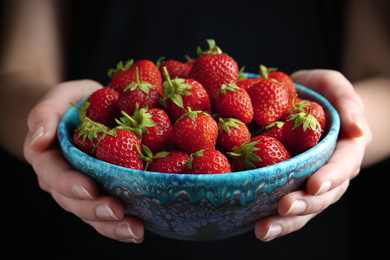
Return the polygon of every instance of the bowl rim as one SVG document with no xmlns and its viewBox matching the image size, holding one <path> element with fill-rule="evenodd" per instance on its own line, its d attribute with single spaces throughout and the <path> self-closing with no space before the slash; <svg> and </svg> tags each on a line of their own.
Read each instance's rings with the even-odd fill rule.
<svg viewBox="0 0 390 260">
<path fill-rule="evenodd" d="M 68 130 L 68 125 L 72 114 L 77 112 L 76 108 L 72 107 L 64 114 L 59 123 L 57 131 L 59 142 L 62 150 L 76 158 L 85 158 L 91 162 L 97 163 L 96 167 L 104 169 L 113 168 L 109 171 L 106 171 L 105 175 L 120 178 L 129 178 L 129 174 L 141 175 L 145 178 L 164 178 L 173 179 L 191 181 L 199 181 L 206 182 L 211 181 L 216 182 L 228 179 L 237 180 L 255 175 L 262 178 L 271 178 L 275 168 L 288 168 L 296 166 L 300 162 L 307 160 L 314 154 L 317 154 L 326 149 L 326 147 L 337 139 L 340 128 L 340 118 L 338 112 L 328 100 L 320 94 L 308 88 L 296 83 L 294 83 L 297 88 L 298 92 L 303 92 L 303 96 L 308 95 L 315 101 L 320 103 L 325 109 L 329 111 L 328 116 L 332 123 L 326 134 L 317 145 L 301 154 L 295 156 L 290 159 L 274 165 L 250 170 L 218 174 L 199 174 L 195 175 L 189 174 L 178 174 L 155 172 L 126 168 L 102 161 L 86 154 L 75 147 L 72 140 L 73 132 L 71 135 Z M 251 73 L 243 73 L 249 78 L 259 77 L 259 75 Z M 80 104 L 85 98 L 79 101 Z"/>
</svg>

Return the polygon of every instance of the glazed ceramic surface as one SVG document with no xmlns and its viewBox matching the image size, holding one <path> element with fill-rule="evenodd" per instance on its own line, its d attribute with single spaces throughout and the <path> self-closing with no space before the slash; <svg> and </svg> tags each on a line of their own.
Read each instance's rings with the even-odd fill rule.
<svg viewBox="0 0 390 260">
<path fill-rule="evenodd" d="M 95 159 L 82 152 L 73 146 L 72 136 L 75 128 L 79 125 L 78 112 L 74 107 L 70 108 L 59 123 L 58 130 L 58 138 L 64 155 L 74 168 L 89 176 L 99 183 L 105 192 L 120 199 L 124 205 L 126 214 L 137 217 L 142 220 L 147 229 L 162 236 L 183 240 L 211 240 L 227 238 L 244 233 L 252 229 L 258 219 L 277 213 L 277 203 L 281 197 L 291 192 L 304 188 L 306 181 L 313 173 L 327 162 L 334 151 L 340 127 L 340 122 L 338 113 L 326 99 L 312 90 L 296 84 L 300 97 L 312 100 L 321 104 L 326 112 L 327 126 L 322 140 L 313 148 L 291 159 L 278 164 L 254 170 L 214 175 L 197 175 L 171 174 L 134 170 L 117 166 Z M 256 74 L 246 74 L 253 78 Z"/>
</svg>

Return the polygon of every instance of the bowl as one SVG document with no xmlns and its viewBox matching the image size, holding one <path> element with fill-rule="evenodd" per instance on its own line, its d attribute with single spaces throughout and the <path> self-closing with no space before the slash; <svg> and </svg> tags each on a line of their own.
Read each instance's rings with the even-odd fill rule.
<svg viewBox="0 0 390 260">
<path fill-rule="evenodd" d="M 319 94 L 303 86 L 296 84 L 299 97 L 315 101 L 322 105 L 326 114 L 327 127 L 320 142 L 313 148 L 301 154 L 281 163 L 266 167 L 252 170 L 214 175 L 194 175 L 161 173 L 129 169 L 103 162 L 84 153 L 74 147 L 72 137 L 74 129 L 79 125 L 78 112 L 73 106 L 63 116 L 58 127 L 58 138 L 64 156 L 74 168 L 90 177 L 100 184 L 103 191 L 121 200 L 124 206 L 125 214 L 136 217 L 142 221 L 146 229 L 161 236 L 174 239 L 198 241 L 224 239 L 245 233 L 253 229 L 256 222 L 261 219 L 276 213 L 278 201 L 286 194 L 304 188 L 307 179 L 327 162 L 334 151 L 340 127 L 340 121 L 338 113 L 328 100 Z M 256 74 L 247 73 L 246 77 L 257 77 Z"/>
</svg>

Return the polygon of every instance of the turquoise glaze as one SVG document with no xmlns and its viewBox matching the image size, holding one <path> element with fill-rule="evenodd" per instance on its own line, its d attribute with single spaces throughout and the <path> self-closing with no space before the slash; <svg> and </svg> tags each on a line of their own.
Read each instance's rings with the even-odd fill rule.
<svg viewBox="0 0 390 260">
<path fill-rule="evenodd" d="M 58 128 L 58 138 L 64 155 L 74 168 L 89 176 L 99 183 L 104 191 L 119 198 L 123 202 L 126 214 L 134 216 L 142 220 L 148 230 L 166 237 L 184 240 L 208 240 L 221 239 L 237 235 L 252 229 L 256 221 L 277 212 L 277 202 L 281 197 L 290 192 L 303 188 L 308 177 L 327 162 L 334 151 L 340 127 L 339 115 L 332 105 L 323 97 L 317 93 L 303 86 L 296 84 L 300 97 L 309 99 L 319 103 L 323 106 L 326 113 L 328 126 L 325 131 L 324 138 L 313 148 L 308 151 L 282 163 L 254 170 L 214 175 L 197 175 L 171 174 L 134 170 L 113 165 L 96 159 L 85 154 L 73 146 L 72 139 L 73 131 L 79 125 L 78 112 L 74 107 L 70 108 L 60 121 Z M 255 74 L 246 74 L 251 78 Z"/>
</svg>

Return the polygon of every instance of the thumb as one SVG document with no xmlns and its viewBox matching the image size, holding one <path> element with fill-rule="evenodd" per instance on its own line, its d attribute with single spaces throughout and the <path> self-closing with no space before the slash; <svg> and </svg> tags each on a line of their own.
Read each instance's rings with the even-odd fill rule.
<svg viewBox="0 0 390 260">
<path fill-rule="evenodd" d="M 31 111 L 27 120 L 29 132 L 28 133 L 25 144 L 25 149 L 30 148 L 35 151 L 42 152 L 51 146 L 56 141 L 56 133 L 58 124 L 62 116 L 70 107 L 70 102 L 76 102 L 98 89 L 102 87 L 99 83 L 89 80 L 79 80 L 77 81 L 71 81 L 59 84 L 51 89 Z"/>
<path fill-rule="evenodd" d="M 291 76 L 294 82 L 305 86 L 321 94 L 331 102 L 339 113 L 341 121 L 341 131 L 348 136 L 356 138 L 364 135 L 366 131 L 365 125 L 365 120 L 363 115 L 364 107 L 362 100 L 355 91 L 351 83 L 339 72 L 331 70 L 326 70 L 318 69 L 316 70 L 303 70 L 295 72 Z"/>
</svg>

